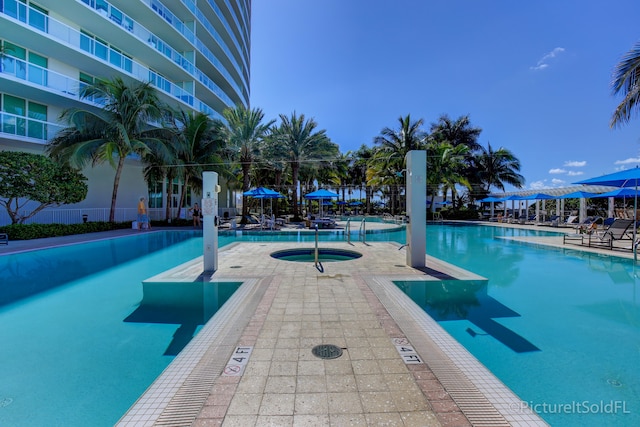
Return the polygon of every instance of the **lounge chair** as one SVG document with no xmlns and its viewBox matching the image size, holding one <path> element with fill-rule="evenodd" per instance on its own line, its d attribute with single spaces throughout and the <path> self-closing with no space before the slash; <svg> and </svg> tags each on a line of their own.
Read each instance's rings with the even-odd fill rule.
<svg viewBox="0 0 640 427">
<path fill-rule="evenodd" d="M 0 244 L 7 245 L 8 245 L 8 234 L 6 233 L 0 233 Z"/>
<path fill-rule="evenodd" d="M 562 222 L 561 224 L 564 226 L 575 226 L 576 222 L 577 224 L 579 220 L 579 217 L 574 215 L 571 215 L 567 217 L 566 221 Z"/>
<path fill-rule="evenodd" d="M 632 225 L 634 224 L 634 220 L 624 219 L 616 219 L 607 229 L 600 232 L 596 232 L 588 235 L 588 247 L 597 246 L 605 246 L 609 249 L 613 249 L 613 242 L 621 240 L 633 240 L 633 236 L 628 232 L 633 230 Z"/>
</svg>

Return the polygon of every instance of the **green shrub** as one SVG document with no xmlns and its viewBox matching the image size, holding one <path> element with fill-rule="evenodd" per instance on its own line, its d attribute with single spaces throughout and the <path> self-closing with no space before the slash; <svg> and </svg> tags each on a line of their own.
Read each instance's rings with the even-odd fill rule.
<svg viewBox="0 0 640 427">
<path fill-rule="evenodd" d="M 131 222 L 118 223 L 100 222 L 86 222 L 88 223 L 70 224 L 14 224 L 0 227 L 0 233 L 7 233 L 10 240 L 27 240 L 41 238 L 54 237 L 112 230 L 130 228 Z"/>
</svg>

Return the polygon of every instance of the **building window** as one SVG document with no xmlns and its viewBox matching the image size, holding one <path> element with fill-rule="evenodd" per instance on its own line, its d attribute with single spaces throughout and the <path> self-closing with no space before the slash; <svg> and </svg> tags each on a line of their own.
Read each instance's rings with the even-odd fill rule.
<svg viewBox="0 0 640 427">
<path fill-rule="evenodd" d="M 9 134 L 25 136 L 26 132 L 26 120 L 23 118 L 26 114 L 26 100 L 6 94 L 3 94 L 2 111 L 11 115 L 3 115 L 2 131 Z"/>
<path fill-rule="evenodd" d="M 29 12 L 29 25 L 40 30 L 44 32 L 48 32 L 48 11 L 34 4 L 29 3 L 31 8 Z"/>
<path fill-rule="evenodd" d="M 163 181 L 155 181 L 150 184 L 148 201 L 149 199 L 149 208 L 163 208 Z"/>
<path fill-rule="evenodd" d="M 41 85 L 46 86 L 48 81 L 47 76 L 48 60 L 47 58 L 29 51 L 29 81 Z"/>
<path fill-rule="evenodd" d="M 16 97 L 4 93 L 1 98 L 2 102 L 2 112 L 7 114 L 2 114 L 2 132 L 22 136 L 26 136 L 43 140 L 47 140 L 47 106 Z"/>
<path fill-rule="evenodd" d="M 28 136 L 32 138 L 43 139 L 47 139 L 47 126 L 46 122 L 47 118 L 47 106 L 33 102 L 29 101 L 28 104 L 28 117 L 36 120 L 28 120 Z"/>
</svg>

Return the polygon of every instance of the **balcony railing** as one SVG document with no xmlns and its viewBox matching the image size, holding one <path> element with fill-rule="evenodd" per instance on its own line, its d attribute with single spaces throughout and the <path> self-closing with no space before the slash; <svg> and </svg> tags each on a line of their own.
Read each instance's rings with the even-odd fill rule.
<svg viewBox="0 0 640 427">
<path fill-rule="evenodd" d="M 50 139 L 54 137 L 58 131 L 63 128 L 58 124 L 21 116 L 4 112 L 0 112 L 0 133 L 10 135 L 14 137 L 22 137 L 35 139 L 44 144 Z"/>
<path fill-rule="evenodd" d="M 95 57 L 131 74 L 139 80 L 144 81 L 150 80 L 151 74 L 156 74 L 141 64 L 124 55 L 120 52 L 96 40 L 91 39 L 87 36 L 63 23 L 46 15 L 39 11 L 29 7 L 23 8 L 17 6 L 18 14 L 14 15 L 5 11 L 14 9 L 8 7 L 8 3 L 16 3 L 16 0 L 5 0 L 4 9 L 0 13 L 10 17 L 44 32 L 41 27 L 46 28 L 48 36 L 73 46 L 80 50 L 91 53 Z M 193 76 L 221 99 L 230 107 L 236 105 L 226 93 L 208 77 L 198 70 Z M 183 101 L 189 97 L 183 93 L 186 91 L 173 83 L 169 83 L 173 86 L 170 92 L 163 88 L 166 92 Z M 45 26 L 40 25 L 41 20 L 32 18 L 36 15 L 46 22 Z M 190 105 L 195 108 L 195 99 Z M 189 65 L 194 65 L 182 57 Z M 37 26 L 32 25 L 31 22 L 37 22 Z M 151 45 L 153 40 L 148 40 Z M 24 5 L 18 1 L 18 5 Z"/>
<path fill-rule="evenodd" d="M 230 106 L 234 105 L 233 101 L 212 81 L 191 62 L 161 39 L 136 21 L 129 17 L 105 0 L 80 0 L 85 4 L 95 10 L 106 19 L 110 20 L 128 31 L 141 40 L 147 43 L 178 65 L 219 96 Z M 234 88 L 239 97 L 244 97 L 242 91 L 224 65 L 197 39 L 193 33 L 189 30 L 167 9 L 157 2 L 149 0 L 143 0 L 150 6 L 171 25 L 184 36 L 208 58 Z M 243 75 L 236 63 L 239 75 Z"/>
<path fill-rule="evenodd" d="M 206 104 L 196 98 L 190 93 L 155 72 L 132 60 L 121 53 L 98 41 L 91 39 L 85 35 L 51 18 L 47 17 L 34 9 L 26 8 L 32 13 L 39 14 L 47 18 L 48 35 L 78 48 L 107 63 L 128 73 L 141 81 L 151 81 L 154 86 L 175 98 L 200 111 L 211 114 L 218 118 L 223 117 Z M 57 82 L 73 80 L 46 69 L 5 54 L 3 60 L 3 66 L 0 70 L 0 74 L 8 74 L 20 79 L 55 90 L 55 86 L 51 86 L 49 76 L 57 76 Z M 233 102 L 218 86 L 214 88 L 208 87 L 229 106 L 234 106 Z M 75 87 L 66 87 L 59 91 L 76 97 L 79 82 Z M 202 83 L 206 85 L 214 83 L 200 72 L 199 75 L 204 77 Z M 8 67 L 4 67 L 5 61 Z"/>
</svg>

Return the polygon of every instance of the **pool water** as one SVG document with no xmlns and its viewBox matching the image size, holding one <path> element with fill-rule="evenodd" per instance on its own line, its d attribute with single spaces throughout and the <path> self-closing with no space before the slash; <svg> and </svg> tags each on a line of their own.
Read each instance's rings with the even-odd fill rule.
<svg viewBox="0 0 640 427">
<path fill-rule="evenodd" d="M 397 285 L 407 293 L 499 378 L 553 426 L 610 425 L 640 425 L 640 290 L 639 283 L 640 271 L 631 260 L 585 253 L 570 249 L 538 248 L 532 245 L 506 241 L 500 238 L 515 231 L 489 227 L 429 226 L 428 231 L 427 250 L 429 254 L 488 278 L 487 282 L 444 281 L 429 285 L 403 282 Z"/>
<path fill-rule="evenodd" d="M 0 257 L 0 355 L 0 426 L 109 426 L 114 424 L 173 359 L 207 319 L 201 309 L 199 318 L 193 318 L 193 309 L 185 313 L 186 304 L 166 310 L 154 310 L 163 301 L 156 299 L 144 304 L 142 281 L 171 267 L 195 258 L 202 253 L 202 239 L 192 232 L 180 233 L 154 233 Z M 225 284 L 214 291 L 222 300 L 230 295 L 233 287 Z"/>
<path fill-rule="evenodd" d="M 638 274 L 630 261 L 612 257 L 582 254 L 575 250 L 542 248 L 501 239 L 510 236 L 550 234 L 545 232 L 477 226 L 431 225 L 427 227 L 427 253 L 485 277 L 489 281 L 438 282 L 439 288 L 412 288 L 418 303 L 522 399 L 536 405 L 624 402 L 631 414 L 557 413 L 558 407 L 548 406 L 542 417 L 554 426 L 593 425 L 640 425 L 640 314 L 637 291 Z M 180 318 L 181 323 L 162 323 L 145 309 L 142 281 L 203 254 L 201 232 L 150 232 L 135 236 L 0 257 L 0 403 L 0 425 L 38 426 L 45 425 L 84 426 L 112 426 L 161 372 L 199 327 L 201 320 Z M 220 247 L 236 241 L 314 242 L 314 234 L 260 234 L 220 233 Z M 367 234 L 367 241 L 405 242 L 405 231 Z M 320 241 L 344 241 L 344 236 L 338 233 L 320 234 Z M 224 284 L 219 293 L 230 295 L 233 284 Z M 402 287 L 414 287 L 412 283 L 398 283 Z M 179 310 L 166 316 L 180 316 Z M 183 333 L 176 339 L 180 326 Z"/>
</svg>

